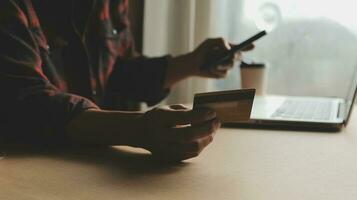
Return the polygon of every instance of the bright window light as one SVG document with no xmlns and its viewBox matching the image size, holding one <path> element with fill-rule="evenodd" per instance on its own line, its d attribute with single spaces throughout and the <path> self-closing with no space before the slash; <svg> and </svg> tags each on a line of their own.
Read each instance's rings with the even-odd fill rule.
<svg viewBox="0 0 357 200">
<path fill-rule="evenodd" d="M 268 36 L 256 43 L 256 50 L 243 56 L 258 62 L 263 62 L 269 64 L 268 93 L 273 94 L 280 94 L 318 96 L 333 96 L 344 97 L 348 92 L 354 69 L 357 67 L 357 14 L 355 10 L 357 2 L 348 0 L 242 0 L 226 0 L 226 6 L 222 8 L 227 16 L 223 23 L 227 23 L 225 33 L 230 41 L 239 42 L 252 35 L 262 29 L 269 31 Z M 227 79 L 215 82 L 216 89 L 236 89 L 239 82 L 239 72 L 235 69 Z"/>
</svg>

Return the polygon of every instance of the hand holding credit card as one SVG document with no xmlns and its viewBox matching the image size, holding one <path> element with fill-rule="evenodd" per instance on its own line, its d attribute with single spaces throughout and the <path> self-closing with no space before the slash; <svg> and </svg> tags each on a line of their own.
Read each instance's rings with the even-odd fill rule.
<svg viewBox="0 0 357 200">
<path fill-rule="evenodd" d="M 229 51 L 225 54 L 220 57 L 217 58 L 217 59 L 209 61 L 209 62 L 203 65 L 202 64 L 201 70 L 207 70 L 218 66 L 223 64 L 233 57 L 234 57 L 234 54 L 244 49 L 250 45 L 255 41 L 259 39 L 267 34 L 266 31 L 262 31 L 260 32 L 241 43 L 237 45 L 233 45 Z"/>
<path fill-rule="evenodd" d="M 249 120 L 251 112 L 255 94 L 255 89 L 243 89 L 241 90 L 236 90 L 215 92 L 203 93 L 196 94 L 194 98 L 194 102 L 193 109 L 197 109 L 201 107 L 207 107 L 212 109 L 216 111 L 218 119 L 223 123 L 227 123 L 245 121 Z"/>
</svg>

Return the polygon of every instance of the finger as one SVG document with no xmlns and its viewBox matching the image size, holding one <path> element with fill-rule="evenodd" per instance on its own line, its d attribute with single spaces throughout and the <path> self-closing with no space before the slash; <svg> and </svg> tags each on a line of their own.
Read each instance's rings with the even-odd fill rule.
<svg viewBox="0 0 357 200">
<path fill-rule="evenodd" d="M 174 105 L 170 105 L 169 108 L 173 110 L 179 110 L 184 111 L 184 110 L 188 111 L 191 110 L 187 107 L 181 104 L 176 104 Z M 184 127 L 188 125 L 176 125 L 174 127 L 178 128 L 180 127 Z"/>
<path fill-rule="evenodd" d="M 186 106 L 182 104 L 173 104 L 175 105 L 170 105 L 169 108 L 175 110 L 188 110 L 190 109 Z"/>
<path fill-rule="evenodd" d="M 227 77 L 228 72 L 227 72 L 224 74 L 220 72 L 221 73 L 210 73 L 205 75 L 205 77 L 215 79 L 222 79 Z"/>
<path fill-rule="evenodd" d="M 168 154 L 157 156 L 159 155 L 155 155 L 154 158 L 159 161 L 161 162 L 170 163 L 178 163 L 185 160 L 196 157 L 200 154 L 198 153 L 187 153 L 183 154 L 173 153 L 172 154 Z"/>
<path fill-rule="evenodd" d="M 189 111 L 191 109 L 182 104 L 176 104 L 174 105 L 170 105 L 169 108 L 173 110 Z M 181 125 L 173 124 L 173 127 L 180 128 L 185 127 L 190 125 L 184 124 L 186 125 Z"/>
<path fill-rule="evenodd" d="M 211 39 L 208 39 L 207 41 L 207 45 L 212 48 L 214 48 L 216 50 L 224 50 L 226 51 L 231 49 L 231 45 L 223 38 L 215 38 Z"/>
<path fill-rule="evenodd" d="M 193 125 L 188 127 L 180 128 L 174 128 L 169 137 L 171 137 L 168 139 L 174 141 L 179 142 L 193 142 L 200 139 L 207 137 L 215 133 L 220 126 L 220 123 L 218 119 L 213 119 L 213 120 L 199 124 Z"/>
<path fill-rule="evenodd" d="M 234 58 L 232 59 L 236 60 L 240 60 L 242 56 L 242 54 L 239 50 L 238 52 L 234 54 Z"/>
<path fill-rule="evenodd" d="M 177 146 L 178 145 L 172 145 L 172 146 L 166 149 L 159 152 L 152 153 L 153 158 L 158 161 L 161 162 L 168 162 L 166 163 L 179 162 L 190 158 L 197 157 L 199 154 L 199 152 L 184 152 L 178 149 Z"/>
<path fill-rule="evenodd" d="M 255 45 L 251 43 L 252 44 L 250 44 L 239 51 L 249 51 L 254 49 L 255 47 Z M 236 46 L 239 44 L 235 44 L 229 43 L 229 44 L 231 48 Z"/>
<path fill-rule="evenodd" d="M 186 144 L 182 144 L 177 147 L 179 148 L 173 149 L 170 151 L 173 152 L 170 157 L 173 161 L 180 161 L 196 157 L 202 152 L 204 148 L 208 146 L 213 140 L 213 136 L 209 136 L 209 137 L 204 138 L 194 142 Z"/>
<path fill-rule="evenodd" d="M 227 72 L 232 69 L 234 65 L 232 64 L 228 65 L 221 65 L 217 66 L 216 70 L 212 73 L 215 73 Z"/>
<path fill-rule="evenodd" d="M 179 151 L 183 153 L 199 153 L 207 146 L 213 141 L 213 134 L 201 139 L 188 143 L 183 143 L 179 144 L 178 148 L 178 152 Z"/>
<path fill-rule="evenodd" d="M 244 51 L 250 51 L 254 49 L 255 47 L 255 45 L 254 44 L 250 44 L 250 45 L 246 47 L 243 49 L 241 50 Z"/>
<path fill-rule="evenodd" d="M 207 77 L 212 78 L 219 79 L 226 78 L 228 76 L 229 70 L 230 69 L 224 69 L 220 70 L 216 70 L 210 73 Z"/>
<path fill-rule="evenodd" d="M 172 146 L 171 147 L 168 151 L 168 155 L 170 156 L 171 160 L 176 161 L 180 161 L 188 159 L 195 157 L 196 157 L 200 154 L 203 149 L 200 149 L 196 151 L 189 151 L 188 147 L 184 145 L 180 144 L 176 144 Z M 192 145 L 197 147 L 192 147 L 194 148 L 198 148 L 197 145 L 198 144 Z M 201 145 L 203 146 L 203 144 Z M 205 147 L 201 147 L 203 148 Z"/>
<path fill-rule="evenodd" d="M 166 114 L 169 123 L 173 125 L 180 125 L 195 124 L 204 122 L 209 121 L 215 118 L 216 118 L 216 114 L 214 110 L 207 108 L 199 108 L 201 109 L 189 110 L 171 110 Z"/>
<path fill-rule="evenodd" d="M 224 70 L 225 71 L 230 69 L 233 68 L 234 64 L 234 61 L 233 60 L 229 60 L 225 62 L 213 69 L 212 70 L 213 73 L 219 72 Z"/>
<path fill-rule="evenodd" d="M 180 155 L 179 154 L 176 158 L 177 161 L 181 161 L 193 158 L 198 156 L 200 154 L 195 152 L 193 153 L 187 153 Z"/>
<path fill-rule="evenodd" d="M 176 162 L 184 160 L 198 156 L 202 151 L 202 150 L 210 144 L 213 140 L 215 134 L 212 134 L 207 137 L 199 139 L 193 142 L 187 143 L 180 142 L 180 143 L 174 142 L 176 143 L 171 143 L 170 146 L 166 147 L 165 149 L 161 149 L 161 151 L 152 152 L 152 154 L 157 160 L 167 162 Z"/>
</svg>

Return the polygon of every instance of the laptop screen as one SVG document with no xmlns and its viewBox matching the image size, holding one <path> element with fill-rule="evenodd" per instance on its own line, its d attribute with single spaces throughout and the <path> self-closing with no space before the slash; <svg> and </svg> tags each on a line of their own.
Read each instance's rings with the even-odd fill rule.
<svg viewBox="0 0 357 200">
<path fill-rule="evenodd" d="M 346 108 L 345 113 L 347 113 L 346 119 L 345 120 L 345 124 L 347 124 L 349 119 L 352 112 L 352 107 L 355 100 L 356 95 L 357 91 L 357 67 L 355 67 L 352 79 L 350 86 L 350 88 L 346 98 Z"/>
</svg>

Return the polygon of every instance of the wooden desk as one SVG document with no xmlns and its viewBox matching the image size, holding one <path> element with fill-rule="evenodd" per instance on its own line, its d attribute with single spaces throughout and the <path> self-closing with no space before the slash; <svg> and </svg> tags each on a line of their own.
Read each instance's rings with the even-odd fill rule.
<svg viewBox="0 0 357 200">
<path fill-rule="evenodd" d="M 0 161 L 0 200 L 77 200 L 138 199 L 166 200 L 185 199 L 193 200 L 197 199 L 268 200 L 355 200 L 357 196 L 357 123 L 356 111 L 347 129 L 340 133 L 319 133 L 230 129 L 221 129 L 213 144 L 206 149 L 201 156 L 178 165 L 172 166 L 166 166 L 154 163 L 146 153 L 125 148 L 89 148 L 40 150 L 42 149 L 7 149 L 7 156 Z"/>
</svg>

